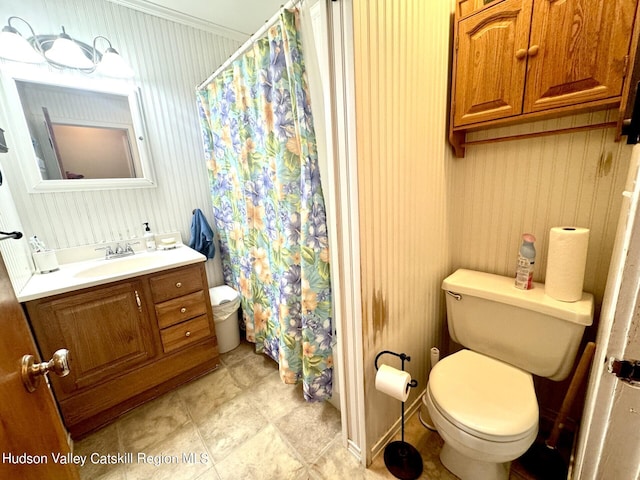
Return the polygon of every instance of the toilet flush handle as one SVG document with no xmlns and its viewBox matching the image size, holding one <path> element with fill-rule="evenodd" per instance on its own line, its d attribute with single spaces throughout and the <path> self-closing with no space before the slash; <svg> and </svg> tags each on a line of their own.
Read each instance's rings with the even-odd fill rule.
<svg viewBox="0 0 640 480">
<path fill-rule="evenodd" d="M 458 301 L 462 300 L 462 295 L 459 294 L 452 291 L 447 290 L 446 293 L 454 298 Z"/>
</svg>

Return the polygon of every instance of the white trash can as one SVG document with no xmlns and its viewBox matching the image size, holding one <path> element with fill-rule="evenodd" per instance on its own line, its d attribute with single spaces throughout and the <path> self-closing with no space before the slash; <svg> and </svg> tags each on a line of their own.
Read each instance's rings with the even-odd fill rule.
<svg viewBox="0 0 640 480">
<path fill-rule="evenodd" d="M 238 346 L 240 342 L 240 336 L 238 318 L 238 310 L 240 303 L 240 297 L 237 291 L 226 285 L 215 287 L 209 289 L 219 351 L 221 354 L 232 350 Z"/>
</svg>

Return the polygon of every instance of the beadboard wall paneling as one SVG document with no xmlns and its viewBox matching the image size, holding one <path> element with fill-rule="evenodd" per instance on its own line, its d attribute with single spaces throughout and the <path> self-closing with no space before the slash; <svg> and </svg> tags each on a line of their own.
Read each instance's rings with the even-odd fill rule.
<svg viewBox="0 0 640 480">
<path fill-rule="evenodd" d="M 24 236 L 20 239 L 7 239 L 0 242 L 0 255 L 6 266 L 12 282 L 16 290 L 22 289 L 31 276 L 33 268 L 27 242 L 27 238 Z M 3 169 L 3 181 L 0 187 L 0 231 L 8 232 L 23 231 L 22 225 L 8 185 L 9 180 L 4 175 Z"/>
<path fill-rule="evenodd" d="M 195 99 L 195 87 L 238 48 L 240 41 L 160 18 L 103 0 L 3 0 L 0 4 L 0 19 L 15 15 L 27 19 L 38 33 L 58 33 L 62 24 L 70 35 L 89 44 L 96 35 L 103 35 L 110 39 L 113 45 L 133 65 L 141 92 L 149 144 L 158 188 L 34 194 L 27 194 L 17 164 L 21 160 L 10 152 L 0 157 L 3 168 L 13 179 L 11 190 L 27 236 L 36 234 L 52 248 L 63 248 L 142 236 L 142 222 L 148 221 L 155 232 L 181 231 L 184 242 L 188 241 L 192 210 L 200 207 L 213 227 L 213 218 Z M 223 283 L 219 258 L 207 262 L 207 272 L 211 286 Z M 49 76 L 67 74 L 43 67 L 43 74 Z M 10 139 L 10 124 L 6 132 Z"/>
<path fill-rule="evenodd" d="M 603 129 L 592 131 L 468 147 L 464 159 L 456 159 L 451 165 L 450 179 L 451 187 L 448 203 L 451 212 L 449 225 L 451 245 L 452 268 L 470 268 L 508 276 L 515 275 L 515 263 L 523 232 L 536 234 L 536 258 L 534 281 L 545 282 L 549 233 L 551 227 L 569 225 L 590 228 L 590 237 L 583 290 L 595 294 L 595 323 L 585 331 L 585 339 L 594 340 L 611 257 L 630 160 L 632 147 L 622 142 L 614 142 L 614 129 Z M 490 138 L 615 120 L 615 111 L 579 115 L 468 134 L 468 140 Z M 552 418 L 559 410 L 570 379 L 559 383 L 544 379 L 536 379 L 536 390 L 542 415 Z M 569 415 L 574 420 L 581 416 L 582 401 L 577 401 Z"/>
<path fill-rule="evenodd" d="M 550 229 L 555 226 L 577 226 L 589 228 L 590 234 L 584 290 L 594 294 L 598 312 L 604 290 L 632 148 L 623 142 L 614 143 L 614 128 L 591 131 L 469 147 L 464 158 L 454 161 L 451 172 L 452 190 L 449 199 L 453 268 L 470 268 L 508 276 L 515 275 L 515 265 L 522 233 L 529 232 L 535 234 L 537 255 L 534 273 L 534 281 L 544 282 Z M 612 110 L 573 116 L 474 133 L 468 136 L 470 140 L 576 126 L 614 120 L 616 112 Z"/>
<path fill-rule="evenodd" d="M 365 398 L 368 456 L 375 452 L 400 416 L 400 402 L 375 390 L 375 357 L 382 349 L 403 352 L 412 357 L 406 368 L 419 383 L 408 399 L 408 405 L 417 400 L 425 387 L 429 363 L 429 349 L 433 346 L 443 347 L 444 305 L 439 284 L 450 268 L 448 238 L 446 164 L 452 160 L 446 142 L 447 90 L 450 6 L 445 2 L 379 0 L 375 2 L 354 0 L 354 40 L 362 297 L 363 319 Z M 380 360 L 399 369 L 400 359 L 387 356 Z"/>
</svg>

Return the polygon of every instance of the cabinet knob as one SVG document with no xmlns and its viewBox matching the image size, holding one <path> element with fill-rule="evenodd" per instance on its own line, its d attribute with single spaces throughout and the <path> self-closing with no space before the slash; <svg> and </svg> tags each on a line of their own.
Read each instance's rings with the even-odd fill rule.
<svg viewBox="0 0 640 480">
<path fill-rule="evenodd" d="M 180 310 L 181 313 L 186 313 L 187 309 L 184 307 L 183 306 Z"/>
<path fill-rule="evenodd" d="M 539 50 L 539 46 L 537 45 L 532 45 L 528 50 L 528 55 L 532 57 L 537 55 Z"/>
<path fill-rule="evenodd" d="M 176 288 L 181 288 L 182 284 L 181 282 L 178 282 L 175 284 Z"/>
<path fill-rule="evenodd" d="M 186 337 L 190 337 L 191 336 L 191 332 L 189 331 L 188 330 L 185 334 Z"/>
<path fill-rule="evenodd" d="M 524 49 L 520 49 L 516 51 L 515 56 L 516 58 L 520 60 L 524 58 L 527 54 L 527 51 Z"/>
</svg>

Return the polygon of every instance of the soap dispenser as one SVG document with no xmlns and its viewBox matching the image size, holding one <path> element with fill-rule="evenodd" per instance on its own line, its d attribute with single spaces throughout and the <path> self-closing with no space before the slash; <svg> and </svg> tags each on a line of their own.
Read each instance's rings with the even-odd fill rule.
<svg viewBox="0 0 640 480">
<path fill-rule="evenodd" d="M 155 235 L 150 229 L 148 221 L 142 224 L 145 225 L 145 230 L 144 235 L 143 235 L 147 251 L 152 251 L 156 250 Z"/>
</svg>

